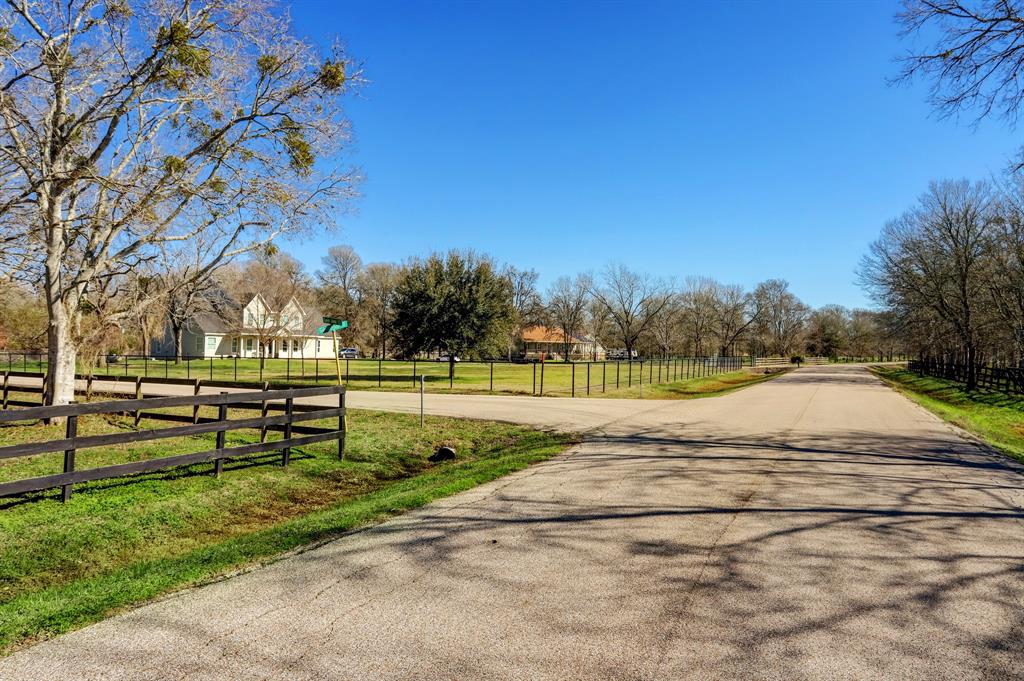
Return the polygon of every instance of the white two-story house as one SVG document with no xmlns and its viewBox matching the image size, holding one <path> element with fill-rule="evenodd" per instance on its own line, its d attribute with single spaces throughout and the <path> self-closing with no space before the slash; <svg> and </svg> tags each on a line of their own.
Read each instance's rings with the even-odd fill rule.
<svg viewBox="0 0 1024 681">
<path fill-rule="evenodd" d="M 186 323 L 183 329 L 183 355 L 191 357 L 254 357 L 308 359 L 333 357 L 334 350 L 331 336 L 317 336 L 316 331 L 321 322 L 320 311 L 304 309 L 294 297 L 279 310 L 272 309 L 262 295 L 257 295 L 241 309 L 237 319 L 228 320 L 211 313 L 198 315 Z M 163 337 L 153 341 L 151 350 L 154 356 L 170 356 L 174 354 L 174 337 L 169 325 Z"/>
</svg>

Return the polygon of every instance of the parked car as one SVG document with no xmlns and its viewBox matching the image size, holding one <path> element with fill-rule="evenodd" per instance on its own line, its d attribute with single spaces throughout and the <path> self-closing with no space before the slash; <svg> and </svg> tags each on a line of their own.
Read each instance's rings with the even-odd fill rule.
<svg viewBox="0 0 1024 681">
<path fill-rule="evenodd" d="M 448 361 L 461 362 L 460 358 L 456 355 L 453 360 L 446 354 L 438 356 L 437 361 L 442 362 L 450 362 Z"/>
<path fill-rule="evenodd" d="M 351 347 L 341 348 L 339 351 L 339 357 L 343 359 L 359 359 L 359 352 L 357 348 Z"/>
</svg>

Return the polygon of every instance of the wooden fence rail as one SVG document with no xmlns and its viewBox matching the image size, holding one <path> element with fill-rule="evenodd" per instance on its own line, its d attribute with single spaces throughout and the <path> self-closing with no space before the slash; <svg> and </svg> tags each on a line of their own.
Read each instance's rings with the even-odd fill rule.
<svg viewBox="0 0 1024 681">
<path fill-rule="evenodd" d="M 65 418 L 66 422 L 65 438 L 0 447 L 0 460 L 56 452 L 64 452 L 63 472 L 0 484 L 0 497 L 60 487 L 65 501 L 71 496 L 72 484 L 142 473 L 213 461 L 215 476 L 222 472 L 224 459 L 275 451 L 282 452 L 282 465 L 288 465 L 292 448 L 336 439 L 339 458 L 344 458 L 346 430 L 345 388 L 341 386 L 144 398 L 33 407 L 0 411 L 0 423 Z M 75 469 L 75 455 L 80 449 L 183 437 L 216 432 L 216 448 L 197 452 L 87 469 Z M 192 421 L 188 425 L 85 436 L 77 436 L 77 426 L 80 415 L 117 414 L 134 416 L 137 424 L 141 418 L 177 421 Z M 225 447 L 225 435 L 228 430 L 261 429 L 261 442 Z M 337 395 L 338 407 L 294 403 L 296 399 L 328 396 Z M 302 421 L 338 418 L 337 429 L 295 425 Z M 258 417 L 228 420 L 228 409 L 258 411 Z M 159 413 L 150 410 L 193 406 L 193 416 Z M 200 406 L 217 406 L 217 418 L 200 418 L 197 413 Z M 267 430 L 282 431 L 283 439 L 264 441 Z M 285 413 L 270 415 L 271 410 Z"/>
<path fill-rule="evenodd" d="M 1016 395 L 1024 395 L 1024 367 L 995 367 L 984 365 L 978 365 L 975 369 L 979 387 Z M 925 359 L 908 361 L 908 369 L 920 375 L 926 375 L 961 382 L 967 382 L 969 368 L 967 364 L 936 359 Z"/>
</svg>

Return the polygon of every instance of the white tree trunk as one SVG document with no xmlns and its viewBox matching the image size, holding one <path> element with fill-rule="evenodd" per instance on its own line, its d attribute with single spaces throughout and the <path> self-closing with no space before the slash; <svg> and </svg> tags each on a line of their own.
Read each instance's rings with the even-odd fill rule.
<svg viewBox="0 0 1024 681">
<path fill-rule="evenodd" d="M 72 334 L 73 321 L 64 304 L 58 301 L 55 305 L 51 305 L 48 332 L 48 391 L 51 405 L 67 404 L 74 400 L 75 372 L 77 349 Z"/>
</svg>

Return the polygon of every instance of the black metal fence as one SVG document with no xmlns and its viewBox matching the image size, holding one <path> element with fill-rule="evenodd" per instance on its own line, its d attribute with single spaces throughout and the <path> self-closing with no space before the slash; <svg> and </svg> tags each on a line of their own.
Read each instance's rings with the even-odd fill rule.
<svg viewBox="0 0 1024 681">
<path fill-rule="evenodd" d="M 1024 395 L 1024 367 L 995 367 L 984 365 L 975 365 L 975 373 L 978 387 L 1018 395 Z M 968 364 L 938 359 L 922 359 L 908 361 L 908 369 L 920 375 L 926 375 L 961 382 L 967 382 L 970 368 Z"/>
<path fill-rule="evenodd" d="M 535 395 L 585 396 L 650 384 L 660 384 L 709 376 L 737 370 L 760 361 L 756 358 L 728 357 L 682 357 L 576 362 L 549 361 L 513 362 L 505 360 L 460 361 L 450 368 L 449 363 L 426 359 L 398 360 L 373 359 L 293 358 L 183 357 L 177 362 L 174 357 L 124 355 L 94 370 L 81 372 L 81 377 L 112 378 L 132 377 L 235 382 L 271 382 L 277 385 L 312 385 L 337 381 L 339 368 L 342 383 L 352 388 L 367 389 L 416 390 L 422 376 L 428 388 L 480 392 L 506 392 Z M 47 369 L 46 355 L 38 353 L 0 353 L 0 370 L 13 374 L 45 373 Z"/>
<path fill-rule="evenodd" d="M 293 447 L 336 439 L 339 459 L 344 457 L 346 430 L 345 388 L 340 386 L 280 390 L 158 397 L 12 409 L 0 411 L 0 424 L 14 422 L 65 419 L 65 438 L 0 447 L 0 459 L 32 456 L 45 453 L 64 452 L 63 472 L 0 484 L 0 497 L 60 487 L 63 501 L 69 500 L 73 484 L 209 462 L 213 463 L 212 474 L 219 476 L 227 459 L 280 450 L 282 465 L 288 465 Z M 75 469 L 76 452 L 81 449 L 191 436 L 205 433 L 216 433 L 215 448 L 197 452 L 85 469 Z M 134 416 L 136 427 L 142 418 L 185 422 L 189 425 L 78 436 L 78 420 L 81 415 L 125 414 Z M 241 429 L 260 429 L 260 442 L 225 447 L 225 433 Z M 296 399 L 337 395 L 338 407 L 294 403 Z M 297 425 L 302 421 L 338 418 L 337 429 Z M 258 411 L 260 416 L 228 420 L 229 411 Z M 192 407 L 192 415 L 156 412 L 152 409 Z M 200 406 L 217 407 L 217 418 L 200 417 Z M 270 441 L 266 440 L 267 431 L 280 431 L 283 437 Z"/>
</svg>

